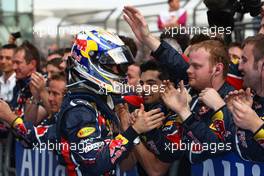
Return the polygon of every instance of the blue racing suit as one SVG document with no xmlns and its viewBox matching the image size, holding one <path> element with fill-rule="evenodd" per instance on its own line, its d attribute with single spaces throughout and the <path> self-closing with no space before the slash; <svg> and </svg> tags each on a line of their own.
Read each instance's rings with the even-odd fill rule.
<svg viewBox="0 0 264 176">
<path fill-rule="evenodd" d="M 171 123 L 173 127 L 167 127 L 167 129 L 174 130 L 173 136 L 165 137 L 160 130 L 151 131 L 149 136 L 155 141 L 156 145 L 160 153 L 159 158 L 164 161 L 168 161 L 178 159 L 187 152 L 189 158 L 191 162 L 199 162 L 211 157 L 214 157 L 227 151 L 231 151 L 232 146 L 228 143 L 231 142 L 235 133 L 235 126 L 232 120 L 232 116 L 225 106 L 215 112 L 202 104 L 204 103 L 198 101 L 198 92 L 194 90 L 190 89 L 189 93 L 193 97 L 190 106 L 193 114 L 184 122 L 180 123 L 179 117 L 175 115 L 171 117 L 172 122 Z M 188 82 L 187 72 L 186 72 L 189 66 L 179 53 L 166 42 L 161 42 L 159 48 L 154 52 L 152 54 L 160 63 L 168 68 L 172 80 L 177 84 L 181 80 Z M 227 150 L 219 150 L 215 151 L 206 150 L 202 151 L 202 143 L 213 143 L 222 145 Z M 218 91 L 222 98 L 223 98 L 231 91 L 235 89 L 226 83 L 224 83 Z M 174 152 L 168 150 L 172 148 L 175 143 L 179 143 L 178 147 L 182 143 L 189 145 L 185 150 L 174 150 Z"/>
<path fill-rule="evenodd" d="M 118 126 L 119 121 L 115 113 L 100 96 L 88 93 L 74 92 L 68 92 L 61 107 L 61 109 L 54 124 L 48 125 L 40 125 L 35 127 L 30 123 L 27 122 L 23 123 L 22 119 L 19 118 L 14 121 L 13 127 L 16 135 L 24 141 L 24 145 L 28 147 L 36 147 L 42 143 L 53 143 L 56 147 L 56 151 L 59 156 L 60 162 L 65 165 L 69 176 L 81 175 L 84 176 L 107 175 L 114 175 L 114 169 L 117 163 L 121 161 L 133 146 L 133 141 L 138 135 L 131 126 L 124 133 L 119 133 Z"/>
<path fill-rule="evenodd" d="M 180 118 L 175 114 L 170 116 L 165 124 L 166 128 L 163 128 L 170 131 L 171 135 L 164 136 L 163 132 L 159 130 L 154 130 L 148 133 L 148 137 L 154 142 L 159 154 L 158 157 L 163 161 L 167 162 L 178 159 L 184 155 L 188 156 L 190 162 L 200 162 L 212 157 L 215 157 L 226 152 L 230 152 L 232 148 L 231 142 L 234 138 L 232 134 L 234 134 L 235 128 L 234 124 L 231 118 L 230 119 L 231 115 L 226 106 L 224 106 L 215 112 L 207 107 L 202 103 L 198 101 L 198 94 L 191 91 L 191 94 L 193 98 L 190 104 L 192 110 L 192 114 L 186 121 L 182 122 Z M 222 98 L 230 91 L 234 89 L 225 82 L 218 92 Z M 210 151 L 208 144 L 210 145 L 211 143 L 222 146 L 221 149 L 211 149 Z"/>
<path fill-rule="evenodd" d="M 170 75 L 170 80 L 176 84 L 180 82 L 182 79 L 187 85 L 188 81 L 188 77 L 187 72 L 186 72 L 189 67 L 189 65 L 184 59 L 181 54 L 180 54 L 172 47 L 166 42 L 164 41 L 162 41 L 158 49 L 154 52 L 152 52 L 152 55 L 163 67 L 168 69 L 169 77 Z"/>
</svg>

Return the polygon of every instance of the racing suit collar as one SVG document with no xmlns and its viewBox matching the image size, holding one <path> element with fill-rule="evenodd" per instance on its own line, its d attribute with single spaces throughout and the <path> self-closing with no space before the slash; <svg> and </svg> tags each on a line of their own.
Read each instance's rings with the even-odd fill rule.
<svg viewBox="0 0 264 176">
<path fill-rule="evenodd" d="M 264 103 L 264 97 L 258 96 L 260 95 L 255 95 L 254 98 L 254 100 L 258 100 L 257 101 L 262 103 L 263 105 Z"/>
<path fill-rule="evenodd" d="M 106 96 L 99 95 L 87 90 L 88 89 L 71 89 L 66 95 L 66 99 L 68 98 L 72 100 L 75 99 L 81 99 L 85 100 L 89 102 L 94 102 L 96 105 L 98 109 L 104 116 L 118 125 L 119 123 L 119 121 L 113 110 L 108 106 Z"/>
<path fill-rule="evenodd" d="M 145 111 L 149 111 L 153 109 L 160 108 L 161 109 L 161 113 L 162 111 L 166 116 L 169 112 L 169 111 L 166 106 L 162 103 L 158 102 L 160 103 L 145 104 L 144 107 L 145 105 Z"/>
<path fill-rule="evenodd" d="M 218 89 L 217 91 L 223 99 L 223 96 L 227 95 L 229 91 L 230 92 L 232 90 L 233 90 L 235 89 L 226 82 L 224 82 L 224 84 L 220 87 L 219 91 Z"/>
</svg>

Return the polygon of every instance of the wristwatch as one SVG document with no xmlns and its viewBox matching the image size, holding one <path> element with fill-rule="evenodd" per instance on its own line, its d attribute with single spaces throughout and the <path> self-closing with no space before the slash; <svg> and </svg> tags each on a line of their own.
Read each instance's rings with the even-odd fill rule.
<svg viewBox="0 0 264 176">
<path fill-rule="evenodd" d="M 141 141 L 140 142 L 140 137 L 139 136 L 133 140 L 133 144 L 136 145 L 138 145 Z"/>
</svg>

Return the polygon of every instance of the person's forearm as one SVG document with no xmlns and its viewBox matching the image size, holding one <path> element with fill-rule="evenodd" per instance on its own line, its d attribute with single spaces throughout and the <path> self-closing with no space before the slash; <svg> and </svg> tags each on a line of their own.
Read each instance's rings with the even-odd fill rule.
<svg viewBox="0 0 264 176">
<path fill-rule="evenodd" d="M 130 170 L 135 166 L 137 161 L 135 156 L 133 152 L 133 150 L 132 150 L 125 159 L 120 162 L 120 167 L 121 171 L 126 171 Z"/>
<path fill-rule="evenodd" d="M 152 52 L 153 50 L 153 52 L 157 50 L 161 42 L 151 34 L 149 34 L 148 37 L 147 36 L 144 40 L 144 44 L 148 46 L 151 50 Z"/>
<path fill-rule="evenodd" d="M 157 175 L 164 175 L 167 171 L 169 167 L 170 164 L 164 163 L 159 160 L 156 156 L 145 147 L 143 143 L 139 143 L 141 144 L 136 145 L 134 149 L 135 154 L 136 158 L 140 163 L 143 166 L 144 170 L 148 173 L 146 174 L 154 176 Z"/>
<path fill-rule="evenodd" d="M 44 107 L 40 105 L 38 109 L 37 116 L 36 124 L 39 124 L 43 119 L 48 118 L 52 118 L 53 117 L 51 113 L 50 116 L 47 111 Z"/>
<path fill-rule="evenodd" d="M 36 124 L 37 118 L 38 108 L 38 104 L 34 103 L 27 103 L 25 104 L 24 115 L 24 120 L 28 122 L 32 122 L 35 126 Z"/>
<path fill-rule="evenodd" d="M 41 90 L 40 97 L 41 99 L 44 107 L 49 114 L 51 114 L 50 108 L 50 104 L 48 100 L 49 95 L 48 94 L 47 90 L 43 90 L 42 92 Z"/>
</svg>

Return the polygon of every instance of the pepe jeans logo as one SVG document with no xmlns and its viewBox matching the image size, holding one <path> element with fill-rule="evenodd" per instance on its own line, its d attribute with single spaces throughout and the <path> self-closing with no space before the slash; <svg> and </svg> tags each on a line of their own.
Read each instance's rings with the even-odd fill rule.
<svg viewBox="0 0 264 176">
<path fill-rule="evenodd" d="M 81 129 L 80 129 L 77 134 L 77 137 L 82 138 L 89 136 L 95 132 L 95 128 L 93 127 L 85 127 Z"/>
</svg>

